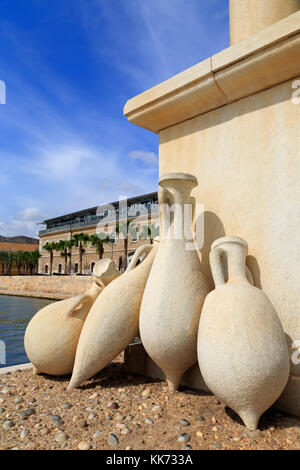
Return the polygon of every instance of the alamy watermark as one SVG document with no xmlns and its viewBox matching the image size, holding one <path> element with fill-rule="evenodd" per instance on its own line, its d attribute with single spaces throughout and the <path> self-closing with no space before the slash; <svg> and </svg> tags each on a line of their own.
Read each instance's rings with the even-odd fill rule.
<svg viewBox="0 0 300 470">
<path fill-rule="evenodd" d="M 291 346 L 292 349 L 295 349 L 291 357 L 291 362 L 295 365 L 299 365 L 300 363 L 300 340 L 294 340 Z"/>
<path fill-rule="evenodd" d="M 292 93 L 292 100 L 293 104 L 300 104 L 300 80 L 294 80 L 292 84 L 292 89 L 296 90 Z"/>
<path fill-rule="evenodd" d="M 6 83 L 4 81 L 0 80 L 0 104 L 6 104 Z"/>
<path fill-rule="evenodd" d="M 0 364 L 6 364 L 6 347 L 5 342 L 0 340 Z"/>
<path fill-rule="evenodd" d="M 132 206 L 127 206 L 127 198 L 120 198 L 118 208 L 110 204 L 99 206 L 97 210 L 97 217 L 100 219 L 97 225 L 96 232 L 100 240 L 104 240 L 108 238 L 112 240 L 131 237 L 136 240 L 141 240 L 152 239 L 159 235 L 161 240 L 185 240 L 185 250 L 190 251 L 203 249 L 204 241 L 204 204 L 175 204 L 171 205 L 167 204 L 148 204 L 147 206 L 143 204 L 136 204 Z M 162 222 L 160 232 L 159 230 L 157 220 L 160 213 Z"/>
</svg>

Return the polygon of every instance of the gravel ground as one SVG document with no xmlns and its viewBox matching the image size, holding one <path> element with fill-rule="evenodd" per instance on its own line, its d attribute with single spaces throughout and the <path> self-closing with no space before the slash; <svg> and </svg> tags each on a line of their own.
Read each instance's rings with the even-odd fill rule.
<svg viewBox="0 0 300 470">
<path fill-rule="evenodd" d="M 165 382 L 158 382 L 142 377 L 129 376 L 124 370 L 122 355 L 108 367 L 93 379 L 85 383 L 79 390 L 67 391 L 69 377 L 33 376 L 30 370 L 18 371 L 0 377 L 0 450 L 8 449 L 21 450 L 25 449 L 54 450 L 58 449 L 75 450 L 103 449 L 116 450 L 130 449 L 173 450 L 189 449 L 196 450 L 212 449 L 216 450 L 227 449 L 241 450 L 246 449 L 300 449 L 300 420 L 272 409 L 266 412 L 261 419 L 259 431 L 249 432 L 234 413 L 212 396 L 186 389 L 181 390 L 173 395 L 169 394 Z"/>
</svg>

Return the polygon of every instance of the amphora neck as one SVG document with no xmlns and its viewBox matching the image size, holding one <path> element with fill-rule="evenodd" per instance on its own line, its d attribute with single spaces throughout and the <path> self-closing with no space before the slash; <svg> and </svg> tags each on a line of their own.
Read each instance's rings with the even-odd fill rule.
<svg viewBox="0 0 300 470">
<path fill-rule="evenodd" d="M 192 225 L 195 209 L 195 205 L 194 198 L 191 197 L 191 190 L 198 185 L 197 180 L 193 175 L 182 173 L 172 173 L 161 176 L 159 183 L 159 201 L 162 218 L 162 238 L 175 239 L 192 239 Z"/>
<path fill-rule="evenodd" d="M 248 245 L 244 240 L 238 237 L 224 237 L 217 240 L 212 244 L 210 256 L 210 263 L 212 272 L 216 287 L 226 284 L 222 261 L 224 257 L 226 257 L 228 270 L 228 284 L 249 284 L 246 273 L 246 258 L 248 251 Z"/>
</svg>

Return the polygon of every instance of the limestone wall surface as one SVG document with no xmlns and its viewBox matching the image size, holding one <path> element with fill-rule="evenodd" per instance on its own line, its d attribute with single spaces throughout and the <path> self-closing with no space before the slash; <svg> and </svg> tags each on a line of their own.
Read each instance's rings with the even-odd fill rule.
<svg viewBox="0 0 300 470">
<path fill-rule="evenodd" d="M 21 294 L 36 296 L 40 294 L 42 298 L 48 295 L 52 298 L 70 297 L 71 296 L 80 294 L 89 289 L 92 284 L 92 276 L 86 276 L 82 277 L 76 276 L 0 276 L 0 292 L 3 294 L 8 293 L 6 294 L 23 295 Z"/>
</svg>

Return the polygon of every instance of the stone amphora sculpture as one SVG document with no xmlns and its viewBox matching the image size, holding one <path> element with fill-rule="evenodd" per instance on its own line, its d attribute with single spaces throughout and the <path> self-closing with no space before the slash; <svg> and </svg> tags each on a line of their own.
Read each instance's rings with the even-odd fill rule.
<svg viewBox="0 0 300 470">
<path fill-rule="evenodd" d="M 95 265 L 93 271 L 93 277 L 96 282 L 104 287 L 106 286 L 115 279 L 121 275 L 121 273 L 116 269 L 114 261 L 110 259 L 106 258 L 105 259 L 99 260 Z"/>
<path fill-rule="evenodd" d="M 35 374 L 44 373 L 51 375 L 66 375 L 72 372 L 78 340 L 85 320 L 94 302 L 103 288 L 93 282 L 92 287 L 84 293 L 75 297 L 52 303 L 42 309 L 32 318 L 27 327 L 24 339 L 25 350 L 28 357 L 34 367 L 33 370 Z"/>
<path fill-rule="evenodd" d="M 69 389 L 75 388 L 99 372 L 111 362 L 116 356 L 122 352 L 139 333 L 139 317 L 140 307 L 144 290 L 157 248 L 156 242 L 154 245 L 145 245 L 138 248 L 124 274 L 112 281 L 102 292 L 93 306 L 87 318 L 81 333 L 77 348 L 72 378 L 69 385 Z M 143 261 L 136 267 L 137 261 L 144 255 Z"/>
<path fill-rule="evenodd" d="M 209 291 L 208 285 L 203 273 L 195 242 L 191 242 L 192 222 L 185 219 L 185 207 L 189 208 L 192 217 L 194 212 L 194 199 L 190 197 L 192 189 L 197 186 L 197 180 L 194 176 L 182 173 L 166 174 L 160 178 L 159 201 L 162 212 L 162 228 L 161 239 L 143 297 L 140 315 L 140 336 L 146 351 L 154 362 L 161 368 L 165 375 L 170 391 L 177 391 L 183 373 L 197 362 L 197 336 L 199 320 L 203 302 Z M 188 222 L 190 235 L 185 233 Z M 170 215 L 170 225 L 168 215 Z"/>
<path fill-rule="evenodd" d="M 223 237 L 213 243 L 210 255 L 210 264 L 216 288 L 206 298 L 200 320 L 198 338 L 198 359 L 201 372 L 208 387 L 219 399 L 223 401 L 240 416 L 247 428 L 255 431 L 261 414 L 269 408 L 280 395 L 286 385 L 289 374 L 289 357 L 286 339 L 280 320 L 272 304 L 263 291 L 251 285 L 247 279 L 245 265 L 248 247 L 245 241 L 237 237 Z M 224 260 L 228 267 L 228 281 L 225 282 L 224 267 Z"/>
</svg>

